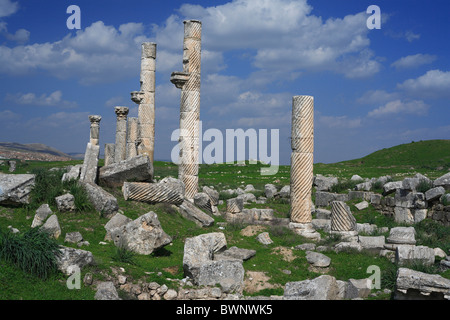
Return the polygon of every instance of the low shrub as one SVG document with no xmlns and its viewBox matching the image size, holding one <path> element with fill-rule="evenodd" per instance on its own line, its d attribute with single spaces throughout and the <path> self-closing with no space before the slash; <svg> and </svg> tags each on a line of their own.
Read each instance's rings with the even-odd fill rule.
<svg viewBox="0 0 450 320">
<path fill-rule="evenodd" d="M 46 233 L 41 231 L 37 228 L 33 228 L 22 234 L 14 234 L 8 231 L 4 232 L 0 231 L 0 259 L 18 267 L 23 271 L 41 278 L 45 279 L 57 271 L 57 258 L 62 254 L 59 250 L 60 247 L 58 243 Z"/>
</svg>

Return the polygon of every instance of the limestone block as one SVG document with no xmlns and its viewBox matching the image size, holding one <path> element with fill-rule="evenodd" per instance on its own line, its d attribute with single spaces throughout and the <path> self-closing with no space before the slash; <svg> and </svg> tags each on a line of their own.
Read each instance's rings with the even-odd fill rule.
<svg viewBox="0 0 450 320">
<path fill-rule="evenodd" d="M 439 186 L 434 188 L 433 188 L 425 192 L 425 197 L 427 201 L 431 201 L 440 198 L 444 193 L 445 195 L 445 188 L 441 186 Z"/>
<path fill-rule="evenodd" d="M 97 179 L 98 163 L 100 146 L 88 143 L 86 149 L 84 160 L 80 175 L 80 181 L 96 183 Z"/>
<path fill-rule="evenodd" d="M 337 300 L 340 290 L 337 283 L 336 279 L 334 277 L 327 275 L 323 275 L 314 279 L 294 282 L 290 282 L 286 283 L 284 292 L 283 296 L 285 300 Z"/>
<path fill-rule="evenodd" d="M 184 200 L 182 204 L 178 205 L 179 211 L 181 215 L 187 219 L 188 219 L 195 222 L 198 226 L 204 227 L 208 227 L 212 225 L 213 225 L 215 220 L 210 216 L 198 208 L 192 203 L 188 200 Z"/>
<path fill-rule="evenodd" d="M 405 268 L 399 268 L 397 273 L 396 290 L 394 298 L 396 300 L 429 300 L 427 299 L 436 300 L 443 300 L 445 299 L 450 300 L 450 280 L 436 274 L 429 274 Z"/>
<path fill-rule="evenodd" d="M 124 247 L 139 254 L 148 255 L 152 253 L 156 250 L 169 244 L 172 240 L 170 236 L 166 234 L 162 228 L 157 216 L 153 211 L 147 213 L 121 227 L 111 230 L 111 237 L 117 247 Z"/>
<path fill-rule="evenodd" d="M 57 217 L 54 213 L 53 215 L 49 217 L 45 223 L 40 227 L 40 230 L 47 233 L 52 237 L 56 239 L 61 235 L 61 228 Z"/>
<path fill-rule="evenodd" d="M 151 181 L 153 178 L 153 167 L 147 155 L 141 155 L 136 157 L 115 163 L 101 168 L 99 174 L 99 183 L 104 186 L 113 187 L 122 186 L 125 181 L 137 181 L 141 182 L 146 181 Z"/>
<path fill-rule="evenodd" d="M 117 199 L 98 185 L 90 183 L 82 183 L 83 186 L 87 194 L 90 201 L 93 205 L 96 211 L 102 215 L 107 218 L 111 218 L 119 209 L 119 207 Z"/>
<path fill-rule="evenodd" d="M 105 240 L 112 240 L 111 233 L 112 229 L 113 230 L 124 226 L 133 220 L 120 213 L 116 213 L 105 225 L 104 228 L 105 228 L 107 232 L 105 238 Z"/>
<path fill-rule="evenodd" d="M 48 204 L 42 204 L 36 211 L 31 227 L 33 228 L 36 227 L 41 226 L 47 218 L 49 216 L 52 214 L 52 210 L 50 208 Z"/>
<path fill-rule="evenodd" d="M 335 177 L 326 177 L 322 175 L 318 174 L 317 174 L 314 179 L 314 183 L 313 184 L 316 188 L 316 190 L 321 191 L 330 191 L 331 187 L 336 184 L 338 183 L 338 179 Z"/>
<path fill-rule="evenodd" d="M 396 250 L 395 261 L 399 265 L 406 265 L 410 263 L 422 263 L 425 265 L 430 265 L 434 264 L 435 260 L 434 249 L 424 246 L 399 245 Z"/>
<path fill-rule="evenodd" d="M 393 227 L 395 228 L 391 228 L 389 237 L 386 239 L 387 243 L 396 244 L 405 244 L 414 245 L 416 244 L 415 235 L 415 231 L 414 227 Z"/>
<path fill-rule="evenodd" d="M 58 211 L 63 212 L 72 212 L 76 210 L 75 204 L 75 200 L 74 196 L 69 193 L 66 193 L 66 194 L 56 197 L 55 200 L 58 210 Z"/>
<path fill-rule="evenodd" d="M 34 186 L 35 176 L 34 174 L 0 174 L 0 205 L 20 205 L 29 203 L 29 195 L 33 186 Z"/>
</svg>

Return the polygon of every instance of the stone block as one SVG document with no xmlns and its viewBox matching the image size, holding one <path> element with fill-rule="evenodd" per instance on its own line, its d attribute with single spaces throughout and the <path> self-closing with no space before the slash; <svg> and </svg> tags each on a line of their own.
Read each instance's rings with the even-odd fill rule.
<svg viewBox="0 0 450 320">
<path fill-rule="evenodd" d="M 152 181 L 153 177 L 153 166 L 148 156 L 146 155 L 140 155 L 130 159 L 125 160 L 100 168 L 99 179 L 99 183 L 104 186 L 111 187 L 115 187 L 122 186 L 125 181 L 135 181 L 137 182 Z"/>
<path fill-rule="evenodd" d="M 119 208 L 118 202 L 116 198 L 99 186 L 95 184 L 89 183 L 82 183 L 83 186 L 87 194 L 90 201 L 93 205 L 96 211 L 105 217 L 110 218 L 118 212 Z"/>
<path fill-rule="evenodd" d="M 35 174 L 4 174 L 0 173 L 0 205 L 21 205 L 29 203 L 29 195 L 34 185 L 35 179 Z"/>
</svg>

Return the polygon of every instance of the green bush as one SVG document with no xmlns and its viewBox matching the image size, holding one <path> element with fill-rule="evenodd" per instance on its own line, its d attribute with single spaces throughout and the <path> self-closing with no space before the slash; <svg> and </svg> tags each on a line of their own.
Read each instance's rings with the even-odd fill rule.
<svg viewBox="0 0 450 320">
<path fill-rule="evenodd" d="M 57 271 L 57 259 L 60 255 L 59 244 L 45 232 L 41 232 L 38 228 L 33 228 L 22 234 L 14 234 L 8 231 L 4 232 L 0 231 L 0 259 L 18 267 L 23 271 L 44 279 Z"/>
<path fill-rule="evenodd" d="M 331 185 L 330 191 L 334 193 L 338 193 L 347 192 L 348 190 L 349 189 L 354 190 L 356 185 L 359 183 L 364 182 L 361 180 L 356 181 L 354 180 L 342 180 L 344 181 L 340 181 L 336 184 L 332 186 Z"/>
<path fill-rule="evenodd" d="M 135 259 L 136 255 L 133 251 L 129 250 L 127 246 L 123 244 L 118 245 L 116 248 L 115 254 L 112 257 L 113 261 L 127 263 L 132 265 L 136 265 Z"/>
<path fill-rule="evenodd" d="M 433 187 L 433 185 L 432 181 L 428 181 L 424 179 L 420 179 L 419 183 L 416 188 L 416 191 L 419 192 L 424 193 L 429 190 Z"/>
<path fill-rule="evenodd" d="M 64 173 L 62 170 L 50 171 L 44 168 L 36 168 L 31 171 L 35 176 L 35 183 L 30 193 L 30 204 L 28 205 L 28 209 L 35 210 L 42 204 L 46 203 L 54 207 L 56 206 L 55 198 L 68 192 L 74 196 L 75 200 L 76 212 L 89 211 L 93 210 L 93 206 L 89 199 L 86 191 L 80 183 L 76 180 L 62 181 L 62 177 Z"/>
</svg>

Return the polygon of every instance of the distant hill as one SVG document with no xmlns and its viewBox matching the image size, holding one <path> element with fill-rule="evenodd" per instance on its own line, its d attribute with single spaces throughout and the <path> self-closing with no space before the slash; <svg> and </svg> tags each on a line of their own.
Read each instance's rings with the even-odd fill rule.
<svg viewBox="0 0 450 320">
<path fill-rule="evenodd" d="M 446 173 L 450 170 L 450 140 L 428 140 L 424 141 L 413 142 L 379 150 L 361 158 L 329 164 L 318 163 L 314 164 L 314 173 L 326 174 L 348 178 L 355 174 L 357 174 L 364 178 L 378 177 L 384 175 L 394 175 L 398 178 L 402 177 L 411 176 L 416 172 L 428 175 L 428 177 L 436 178 Z"/>
<path fill-rule="evenodd" d="M 8 159 L 32 160 L 43 161 L 66 161 L 74 159 L 71 156 L 56 149 L 40 143 L 25 144 L 6 142 L 0 142 L 0 157 Z"/>
<path fill-rule="evenodd" d="M 450 140 L 428 140 L 424 141 L 413 142 L 379 150 L 368 155 L 362 158 L 344 162 L 351 163 L 359 163 L 370 166 L 404 166 L 436 168 L 441 167 L 450 167 Z"/>
</svg>

